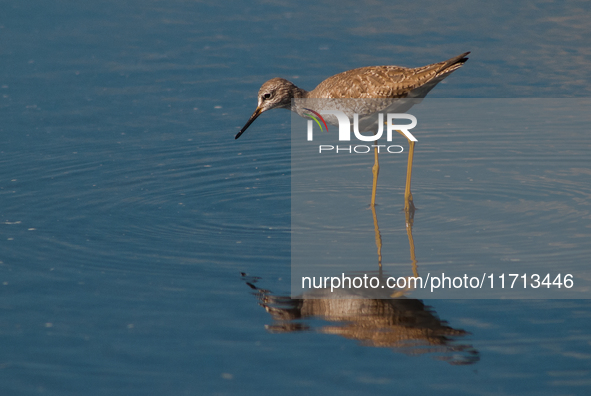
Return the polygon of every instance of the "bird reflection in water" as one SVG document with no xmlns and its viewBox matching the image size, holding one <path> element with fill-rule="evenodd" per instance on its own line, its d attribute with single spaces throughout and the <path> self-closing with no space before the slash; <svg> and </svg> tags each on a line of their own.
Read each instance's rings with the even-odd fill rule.
<svg viewBox="0 0 591 396">
<path fill-rule="evenodd" d="M 480 361 L 479 353 L 471 344 L 463 343 L 459 339 L 471 334 L 464 330 L 452 328 L 446 321 L 440 319 L 432 307 L 426 305 L 420 300 L 405 297 L 413 289 L 399 289 L 393 292 L 387 288 L 363 288 L 318 289 L 307 291 L 299 298 L 292 298 L 288 296 L 274 295 L 271 291 L 257 287 L 260 278 L 242 274 L 244 280 L 254 292 L 259 304 L 270 314 L 275 323 L 266 326 L 268 331 L 278 333 L 305 331 L 315 331 L 327 334 L 333 334 L 357 341 L 366 346 L 388 348 L 409 355 L 431 354 L 436 358 L 455 365 L 469 365 Z M 384 272 L 382 265 L 382 240 L 375 205 L 370 205 L 373 217 L 377 258 L 377 271 L 365 272 L 369 277 L 376 276 L 383 285 L 388 277 Z M 413 213 L 405 210 L 405 223 L 410 251 L 410 265 L 414 276 L 419 277 L 412 230 L 414 221 Z M 315 325 L 319 322 L 312 319 L 324 320 L 331 323 Z M 346 274 L 353 278 L 359 274 Z M 374 173 L 374 185 L 378 176 Z M 372 192 L 372 198 L 375 197 L 375 187 Z"/>
<path fill-rule="evenodd" d="M 256 284 L 259 278 L 243 275 L 243 279 L 254 291 L 259 303 L 273 318 L 274 323 L 266 326 L 267 330 L 274 333 L 284 333 L 304 331 L 316 331 L 320 333 L 339 335 L 346 338 L 359 341 L 363 346 L 387 348 L 408 355 L 432 354 L 435 358 L 456 365 L 467 365 L 479 362 L 479 352 L 471 345 L 457 340 L 471 334 L 461 329 L 455 329 L 439 318 L 432 308 L 424 304 L 421 300 L 402 297 L 393 299 L 375 295 L 370 298 L 359 298 L 358 294 L 352 298 L 348 291 L 341 289 L 332 293 L 328 290 L 316 290 L 313 296 L 304 294 L 301 298 L 291 298 L 287 296 L 275 296 L 268 290 L 259 288 Z M 311 319 L 318 319 L 330 322 L 328 325 Z M 329 298 L 320 298 L 322 293 L 331 294 Z"/>
</svg>

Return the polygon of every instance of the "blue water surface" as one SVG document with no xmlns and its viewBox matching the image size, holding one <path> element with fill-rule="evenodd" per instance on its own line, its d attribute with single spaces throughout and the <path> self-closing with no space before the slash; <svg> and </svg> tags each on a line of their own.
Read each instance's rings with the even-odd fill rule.
<svg viewBox="0 0 591 396">
<path fill-rule="evenodd" d="M 280 75 L 309 90 L 329 75 L 357 67 L 382 64 L 420 67 L 471 50 L 470 60 L 429 95 L 440 98 L 586 98 L 591 92 L 590 14 L 586 2 L 334 2 L 92 1 L 4 1 L 0 15 L 0 338 L 0 392 L 4 395 L 46 394 L 50 395 L 353 394 L 586 395 L 591 389 L 591 300 L 416 300 L 400 307 L 370 303 L 383 314 L 353 318 L 306 309 L 305 300 L 290 300 L 290 126 L 289 112 L 276 110 L 262 115 L 238 141 L 233 137 L 254 111 L 258 87 L 266 80 Z M 466 131 L 424 135 L 417 148 L 413 190 L 418 208 L 413 225 L 419 265 L 465 264 L 470 255 L 508 262 L 543 255 L 545 264 L 559 266 L 562 260 L 588 267 L 590 227 L 589 135 L 555 131 L 561 157 L 544 157 L 553 135 L 545 133 L 539 146 L 515 146 L 511 135 L 473 134 L 460 151 Z M 402 207 L 405 161 L 402 157 L 387 168 L 391 175 L 383 179 L 380 224 L 402 238 L 386 245 L 397 252 L 409 250 Z M 494 236 L 493 254 L 470 249 L 465 240 L 486 244 L 480 233 Z M 462 206 L 478 210 L 478 216 L 456 216 Z M 393 339 L 380 339 L 376 326 L 391 332 Z M 492 143 L 494 157 L 476 154 Z M 466 186 L 472 177 L 483 189 Z"/>
</svg>

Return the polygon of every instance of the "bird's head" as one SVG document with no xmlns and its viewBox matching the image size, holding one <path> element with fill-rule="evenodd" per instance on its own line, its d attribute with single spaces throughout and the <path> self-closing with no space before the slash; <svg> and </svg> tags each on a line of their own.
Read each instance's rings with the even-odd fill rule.
<svg viewBox="0 0 591 396">
<path fill-rule="evenodd" d="M 259 115 L 266 111 L 277 108 L 285 108 L 289 109 L 291 106 L 291 99 L 298 96 L 300 89 L 289 81 L 281 78 L 274 78 L 264 83 L 259 90 L 258 97 L 258 104 L 256 109 L 245 125 L 236 136 L 237 140 Z"/>
</svg>

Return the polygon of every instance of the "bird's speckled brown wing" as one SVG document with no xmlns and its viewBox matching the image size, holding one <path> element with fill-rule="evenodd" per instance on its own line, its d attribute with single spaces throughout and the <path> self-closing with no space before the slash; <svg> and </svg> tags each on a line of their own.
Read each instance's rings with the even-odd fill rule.
<svg viewBox="0 0 591 396">
<path fill-rule="evenodd" d="M 429 90 L 451 72 L 462 66 L 467 59 L 464 53 L 449 60 L 416 68 L 408 68 L 396 66 L 376 66 L 359 68 L 347 71 L 328 78 L 311 91 L 308 97 L 315 98 L 404 98 L 412 91 L 424 86 L 432 85 Z"/>
</svg>

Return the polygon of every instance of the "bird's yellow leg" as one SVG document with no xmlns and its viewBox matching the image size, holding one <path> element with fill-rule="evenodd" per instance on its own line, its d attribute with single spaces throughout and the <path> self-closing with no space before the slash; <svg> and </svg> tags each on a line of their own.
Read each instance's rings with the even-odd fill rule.
<svg viewBox="0 0 591 396">
<path fill-rule="evenodd" d="M 382 256 L 381 252 L 382 248 L 382 241 L 381 234 L 379 228 L 376 211 L 374 205 L 371 206 L 373 217 L 374 223 L 375 239 L 377 250 L 379 268 L 381 269 L 382 265 Z"/>
<path fill-rule="evenodd" d="M 372 191 L 371 204 L 372 209 L 375 205 L 376 194 L 377 188 L 377 183 L 379 172 L 379 165 L 378 154 L 377 141 L 376 141 L 374 149 L 374 154 L 375 158 L 373 168 L 372 166 L 373 180 Z"/>
<path fill-rule="evenodd" d="M 409 142 L 409 151 L 407 169 L 407 174 L 405 190 L 405 214 L 407 237 L 408 235 L 411 265 L 414 278 L 419 276 L 416 256 L 415 251 L 414 239 L 412 234 L 412 230 L 414 219 L 415 208 L 411 191 L 412 164 L 413 162 L 414 150 L 415 142 L 407 139 Z M 394 292 L 390 297 L 399 297 L 404 294 L 407 290 Z M 402 135 L 406 137 L 401 131 L 397 131 Z"/>
<path fill-rule="evenodd" d="M 407 167 L 407 171 L 405 191 L 405 205 L 404 209 L 406 213 L 410 213 L 411 220 L 414 216 L 415 207 L 413 201 L 411 190 L 412 166 L 413 162 L 414 150 L 415 142 L 408 139 L 409 145 L 409 150 Z M 397 132 L 406 137 L 401 131 L 397 130 Z"/>
<path fill-rule="evenodd" d="M 414 220 L 414 215 L 415 209 L 411 189 L 412 166 L 413 162 L 414 150 L 415 142 L 408 139 L 409 143 L 409 149 L 407 169 L 407 176 L 405 190 L 405 215 L 407 235 L 409 240 L 410 256 L 413 274 L 416 277 L 418 277 L 417 262 L 415 252 L 414 239 L 412 233 L 412 228 Z"/>
<path fill-rule="evenodd" d="M 381 252 L 382 246 L 382 241 L 378 223 L 377 216 L 375 208 L 375 204 L 377 185 L 377 181 L 379 173 L 379 164 L 377 142 L 376 140 L 374 151 L 375 158 L 373 167 L 372 168 L 373 179 L 372 190 L 371 204 L 370 204 L 372 211 L 374 223 L 375 238 L 377 250 L 379 269 L 380 267 L 380 271 L 382 267 L 382 256 Z"/>
<path fill-rule="evenodd" d="M 412 168 L 413 162 L 414 150 L 415 142 L 409 140 L 409 151 L 408 158 L 407 171 L 405 191 L 405 212 L 410 212 L 415 210 L 411 188 Z"/>
</svg>

